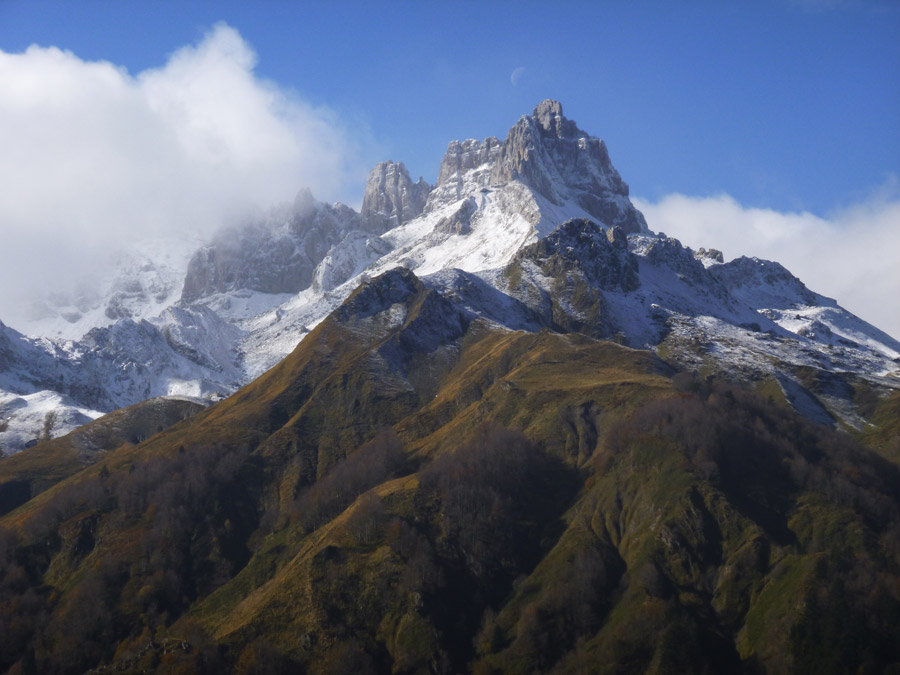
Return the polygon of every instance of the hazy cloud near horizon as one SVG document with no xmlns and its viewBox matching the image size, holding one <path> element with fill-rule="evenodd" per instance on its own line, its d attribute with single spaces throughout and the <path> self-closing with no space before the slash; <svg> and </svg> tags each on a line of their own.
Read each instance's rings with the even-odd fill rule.
<svg viewBox="0 0 900 675">
<path fill-rule="evenodd" d="M 110 244 L 153 236 L 208 233 L 232 215 L 292 198 L 301 187 L 310 187 L 317 198 L 328 201 L 341 198 L 348 184 L 364 179 L 366 167 L 360 162 L 360 129 L 350 133 L 332 111 L 306 103 L 295 94 L 255 75 L 256 55 L 235 29 L 219 23 L 197 44 L 178 49 L 163 66 L 134 75 L 110 62 L 87 62 L 59 48 L 32 46 L 23 53 L 0 53 L 0 269 L 0 321 L 16 287 L 32 286 L 49 274 L 56 278 L 94 264 Z"/>
<path fill-rule="evenodd" d="M 866 199 L 823 218 L 807 212 L 781 212 L 769 209 L 744 207 L 728 195 L 709 197 L 693 197 L 680 194 L 670 194 L 655 202 L 633 197 L 634 203 L 644 214 L 651 229 L 677 238 L 695 250 L 701 247 L 722 249 L 726 261 L 744 255 L 778 261 L 813 290 L 835 299 L 844 307 L 896 339 L 900 339 L 900 266 L 897 261 L 900 250 L 900 181 L 894 176 Z"/>
<path fill-rule="evenodd" d="M 110 62 L 88 62 L 54 47 L 31 47 L 23 53 L 0 53 L 0 321 L 9 322 L 24 293 L 67 286 L 77 274 L 108 261 L 111 247 L 152 236 L 202 236 L 255 204 L 264 208 L 291 197 L 307 185 L 320 200 L 345 199 L 344 190 L 358 186 L 368 167 L 360 157 L 373 151 L 365 129 L 351 129 L 332 111 L 308 104 L 297 95 L 255 75 L 256 55 L 235 29 L 219 23 L 197 44 L 180 48 L 161 66 L 134 75 Z M 672 194 L 656 202 L 634 199 L 653 229 L 679 237 L 686 245 L 721 248 L 727 257 L 750 255 L 779 260 L 810 287 L 831 297 L 872 323 L 900 339 L 900 267 L 895 263 L 900 246 L 900 189 L 896 177 L 871 197 L 828 218 L 744 207 L 727 195 L 703 198 Z M 509 77 L 514 86 L 526 70 L 520 66 Z"/>
</svg>

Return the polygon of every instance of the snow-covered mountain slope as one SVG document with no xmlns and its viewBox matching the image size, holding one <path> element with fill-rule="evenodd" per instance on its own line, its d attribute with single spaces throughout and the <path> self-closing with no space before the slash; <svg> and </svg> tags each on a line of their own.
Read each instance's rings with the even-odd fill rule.
<svg viewBox="0 0 900 675">
<path fill-rule="evenodd" d="M 592 218 L 607 227 L 619 224 L 634 232 L 648 232 L 645 221 L 627 197 L 628 188 L 611 164 L 603 142 L 586 134 L 563 116 L 560 104 L 547 101 L 516 123 L 503 143 L 494 138 L 451 142 L 441 164 L 436 186 L 412 182 L 402 164 L 385 163 L 376 166 L 369 178 L 359 229 L 337 229 L 347 234 L 322 257 L 308 284 L 286 302 L 255 315 L 234 316 L 246 333 L 237 348 L 249 379 L 256 376 L 288 354 L 303 335 L 338 305 L 361 281 L 401 265 L 421 277 L 454 268 L 474 274 L 499 269 L 510 263 L 522 247 L 534 242 L 571 218 Z M 249 288 L 210 295 L 201 301 L 213 308 L 245 303 Z M 599 221 L 588 209 L 606 215 Z M 389 229 L 378 234 L 379 226 L 392 225 Z M 575 168 L 567 168 L 566 162 L 574 162 Z"/>
<path fill-rule="evenodd" d="M 27 314 L 16 321 L 16 328 L 24 334 L 69 340 L 78 340 L 91 329 L 110 325 L 121 319 L 141 320 L 154 317 L 181 297 L 188 261 L 203 241 L 189 236 L 184 238 L 167 238 L 143 239 L 133 245 L 109 254 L 107 266 L 98 268 L 78 279 L 74 285 L 62 284 L 51 292 L 34 300 Z"/>
<path fill-rule="evenodd" d="M 706 266 L 697 255 L 676 240 L 662 236 L 632 235 L 627 242 L 614 230 L 605 232 L 589 221 L 569 221 L 550 236 L 522 250 L 514 263 L 495 278 L 494 284 L 523 301 L 556 327 L 624 341 L 635 347 L 663 348 L 674 358 L 699 367 L 704 365 L 758 379 L 777 376 L 781 381 L 796 368 L 804 367 L 863 376 L 884 387 L 900 386 L 900 342 L 849 313 L 832 300 L 812 292 L 777 263 L 747 258 Z"/>
<path fill-rule="evenodd" d="M 49 340 L 45 338 L 28 338 L 0 323 L 0 448 L 6 452 L 20 450 L 37 438 L 60 435 L 106 412 L 156 396 L 186 396 L 212 400 L 233 392 L 245 379 L 233 347 L 242 334 L 239 328 L 223 320 L 214 312 L 204 307 L 186 308 L 171 307 L 152 321 L 120 320 L 111 326 L 92 329 L 79 341 Z"/>
<path fill-rule="evenodd" d="M 65 365 L 71 344 L 43 339 L 27 338 L 16 331 L 0 323 L 0 449 L 6 452 L 22 449 L 33 440 L 64 430 L 68 431 L 97 417 L 102 413 L 78 402 L 67 394 L 70 383 L 65 380 L 68 370 Z"/>
<path fill-rule="evenodd" d="M 654 350 L 687 368 L 776 384 L 787 400 L 815 420 L 862 426 L 853 404 L 851 382 L 861 378 L 880 391 L 900 386 L 900 343 L 808 288 L 777 263 L 746 257 L 725 263 L 721 252 L 685 249 L 677 240 L 653 234 L 628 197 L 628 188 L 610 162 L 605 144 L 564 117 L 559 102 L 545 101 L 511 128 L 506 139 L 452 141 L 441 163 L 436 185 L 412 181 L 402 163 L 384 162 L 371 171 L 360 214 L 346 206 L 321 204 L 305 190 L 293 201 L 224 230 L 191 254 L 172 252 L 164 265 L 159 251 L 113 275 L 124 280 L 68 325 L 73 340 L 27 338 L 3 326 L 0 338 L 0 451 L 15 451 L 44 432 L 43 421 L 50 409 L 70 427 L 111 409 L 159 395 L 222 396 L 253 379 L 285 357 L 309 331 L 367 281 L 401 267 L 410 271 L 466 321 L 478 316 L 506 329 L 574 331 Z M 810 372 L 835 375 L 827 385 L 810 392 Z M 80 326 L 93 328 L 83 336 L 74 331 Z"/>
<path fill-rule="evenodd" d="M 520 248 L 509 264 L 473 272 L 447 267 L 422 276 L 422 281 L 495 323 L 514 330 L 546 328 L 587 333 L 599 338 L 615 339 L 640 348 L 660 348 L 687 367 L 723 371 L 757 380 L 773 378 L 790 390 L 793 368 L 807 367 L 864 376 L 883 388 L 900 386 L 900 343 L 792 278 L 753 287 L 748 278 L 764 278 L 782 266 L 766 261 L 741 259 L 707 267 L 697 255 L 674 239 L 651 235 L 626 235 L 618 228 L 605 230 L 589 220 L 569 220 L 548 236 Z M 391 267 L 381 259 L 366 272 L 328 293 L 303 292 L 272 311 L 255 319 L 257 323 L 242 341 L 246 364 L 258 373 L 277 362 L 293 345 L 362 281 Z M 852 415 L 835 414 L 844 421 L 856 424 Z"/>
<path fill-rule="evenodd" d="M 214 294 L 239 290 L 248 290 L 266 293 L 295 293 L 309 286 L 316 266 L 336 243 L 341 241 L 347 232 L 363 228 L 359 214 L 342 204 L 328 205 L 317 202 L 308 190 L 302 190 L 292 205 L 282 205 L 239 226 L 226 228 L 218 233 L 210 244 L 197 251 L 192 257 L 186 274 L 181 298 L 184 303 L 194 303 Z"/>
</svg>

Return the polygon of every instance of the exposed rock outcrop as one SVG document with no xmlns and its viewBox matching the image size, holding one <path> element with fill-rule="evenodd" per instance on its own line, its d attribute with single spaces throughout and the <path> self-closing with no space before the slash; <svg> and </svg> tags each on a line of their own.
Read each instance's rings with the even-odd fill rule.
<svg viewBox="0 0 900 675">
<path fill-rule="evenodd" d="M 470 197 L 462 201 L 461 205 L 452 215 L 442 219 L 434 228 L 435 235 L 464 235 L 469 233 L 470 228 L 471 219 L 477 209 L 477 205 L 474 198 Z"/>
<path fill-rule="evenodd" d="M 538 105 L 531 116 L 523 116 L 510 130 L 492 167 L 490 179 L 491 184 L 501 184 L 514 180 L 521 181 L 554 203 L 561 204 L 568 200 L 573 201 L 607 227 L 619 226 L 627 233 L 647 231 L 647 226 L 642 215 L 628 200 L 628 187 L 612 165 L 604 142 L 581 131 L 574 122 L 564 118 L 561 103 L 546 99 Z"/>
<path fill-rule="evenodd" d="M 710 272 L 729 289 L 731 293 L 739 297 L 751 295 L 756 299 L 765 298 L 767 308 L 783 309 L 801 305 L 835 306 L 835 301 L 810 290 L 781 264 L 776 262 L 742 256 L 722 265 L 717 265 L 710 268 Z"/>
<path fill-rule="evenodd" d="M 489 137 L 480 142 L 473 139 L 461 141 L 451 141 L 441 162 L 437 184 L 441 186 L 456 181 L 461 181 L 463 175 L 467 172 L 488 163 L 493 163 L 499 155 L 501 142 L 495 137 Z"/>
<path fill-rule="evenodd" d="M 182 293 L 182 302 L 191 303 L 213 294 L 242 289 L 271 293 L 296 293 L 310 286 L 315 268 L 324 258 L 350 231 L 362 229 L 360 216 L 351 208 L 342 204 L 329 205 L 316 201 L 308 189 L 300 191 L 293 205 L 278 208 L 256 221 L 220 232 L 209 245 L 196 251 L 189 264 Z"/>
<path fill-rule="evenodd" d="M 326 292 L 335 288 L 352 277 L 360 273 L 370 264 L 388 253 L 391 249 L 391 245 L 380 237 L 361 231 L 354 231 L 347 234 L 344 239 L 329 252 L 316 268 L 313 279 L 312 287 L 317 292 Z"/>
<path fill-rule="evenodd" d="M 425 206 L 428 195 L 433 187 L 421 178 L 413 183 L 404 164 L 389 161 L 379 163 L 370 172 L 367 181 L 361 211 L 361 219 L 366 230 L 378 234 L 409 221 L 421 214 Z"/>
<path fill-rule="evenodd" d="M 620 228 L 612 228 L 605 233 L 594 223 L 581 219 L 572 219 L 563 224 L 546 237 L 520 251 L 517 260 L 532 260 L 547 277 L 563 279 L 580 274 L 589 287 L 604 290 L 613 290 L 626 292 L 634 290 L 640 286 L 637 257 L 628 250 L 626 237 Z"/>
<path fill-rule="evenodd" d="M 724 263 L 724 257 L 722 251 L 714 248 L 706 249 L 702 247 L 695 252 L 695 257 L 701 260 L 708 261 L 712 263 L 716 262 L 720 263 Z"/>
<path fill-rule="evenodd" d="M 556 329 L 581 332 L 597 337 L 609 337 L 618 329 L 610 314 L 605 292 L 628 292 L 636 290 L 640 285 L 638 258 L 628 250 L 627 239 L 620 227 L 604 230 L 595 223 L 582 219 L 572 219 L 562 224 L 546 237 L 522 249 L 503 274 L 510 282 L 510 294 L 543 318 L 544 323 Z"/>
</svg>

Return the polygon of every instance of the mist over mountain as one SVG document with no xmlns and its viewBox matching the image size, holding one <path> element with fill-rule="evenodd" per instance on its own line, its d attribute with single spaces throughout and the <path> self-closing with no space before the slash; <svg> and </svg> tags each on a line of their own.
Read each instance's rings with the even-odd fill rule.
<svg viewBox="0 0 900 675">
<path fill-rule="evenodd" d="M 257 209 L 266 208 L 306 187 L 329 199 L 342 198 L 347 185 L 354 193 L 365 177 L 370 151 L 377 147 L 360 121 L 354 120 L 351 134 L 348 121 L 326 107 L 309 103 L 295 92 L 267 80 L 257 70 L 257 54 L 236 29 L 218 22 L 194 44 L 175 50 L 162 65 L 132 73 L 111 62 L 86 60 L 61 48 L 32 45 L 19 54 L 0 51 L 0 141 L 5 151 L 0 167 L 0 219 L 4 240 L 0 252 L 0 317 L 9 325 L 30 333 L 33 296 L 62 293 L 86 275 L 85 285 L 102 287 L 106 270 L 115 266 L 117 255 L 139 255 L 159 239 L 194 246 L 223 226 Z"/>
<path fill-rule="evenodd" d="M 321 202 L 305 187 L 293 200 L 230 223 L 194 247 L 167 245 L 125 257 L 93 295 L 68 288 L 44 300 L 31 324 L 52 334 L 33 338 L 0 323 L 0 477 L 0 634 L 0 668 L 44 672 L 420 672 L 877 672 L 900 664 L 895 632 L 900 609 L 900 342 L 807 285 L 779 262 L 689 246 L 650 228 L 602 141 L 579 128 L 557 101 L 544 100 L 500 138 L 451 140 L 434 184 L 411 176 L 402 162 L 382 161 L 369 174 L 360 208 Z"/>
<path fill-rule="evenodd" d="M 504 306 L 527 306 L 537 325 L 618 338 L 635 347 L 668 349 L 681 331 L 715 338 L 720 367 L 733 368 L 732 357 L 749 362 L 760 377 L 776 372 L 785 383 L 797 378 L 771 361 L 834 369 L 881 378 L 897 370 L 898 342 L 795 281 L 787 284 L 767 271 L 772 264 L 691 252 L 675 240 L 653 234 L 630 200 L 628 187 L 611 163 L 605 144 L 565 117 L 560 103 L 546 100 L 512 126 L 505 139 L 452 141 L 440 165 L 436 185 L 412 179 L 402 163 L 382 162 L 371 171 L 359 212 L 344 204 L 321 204 L 307 188 L 289 202 L 223 227 L 205 243 L 168 239 L 120 255 L 108 272 L 99 271 L 94 284 L 62 288 L 32 306 L 28 332 L 48 338 L 10 338 L 39 356 L 22 360 L 3 374 L 2 445 L 10 453 L 39 437 L 49 410 L 61 406 L 52 433 L 58 436 L 80 421 L 153 396 L 222 397 L 272 367 L 363 281 L 400 265 L 451 295 L 472 284 L 492 288 L 490 301 L 481 300 L 472 310 L 510 328 L 520 327 L 518 314 L 504 315 Z M 848 405 L 826 414 L 854 424 Z M 746 277 L 764 276 L 748 288 Z M 609 278 L 622 274 L 621 283 L 609 285 Z"/>
</svg>

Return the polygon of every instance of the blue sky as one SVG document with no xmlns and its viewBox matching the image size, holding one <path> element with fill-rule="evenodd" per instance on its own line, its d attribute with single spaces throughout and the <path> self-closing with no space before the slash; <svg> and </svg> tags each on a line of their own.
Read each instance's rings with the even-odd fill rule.
<svg viewBox="0 0 900 675">
<path fill-rule="evenodd" d="M 7 250 L 39 246 L 24 234 L 38 231 L 74 241 L 74 232 L 129 236 L 119 223 L 132 220 L 132 230 L 154 230 L 154 220 L 176 229 L 186 221 L 221 221 L 222 205 L 243 188 L 258 202 L 286 199 L 307 183 L 321 199 L 360 203 L 366 171 L 383 158 L 404 161 L 412 174 L 433 182 L 449 140 L 504 135 L 512 124 L 544 98 L 556 98 L 581 128 L 606 140 L 613 161 L 655 229 L 677 235 L 690 245 L 723 247 L 727 258 L 743 253 L 779 259 L 811 286 L 900 337 L 900 278 L 895 261 L 900 242 L 900 4 L 897 0 L 764 0 L 757 2 L 266 2 L 189 2 L 0 0 L 0 132 L 0 178 L 8 187 L 0 202 L 0 228 L 6 229 Z M 177 152 L 166 144 L 177 135 L 183 147 Z M 214 83 L 198 94 L 197 81 Z"/>
<path fill-rule="evenodd" d="M 280 2 L 54 2 L 4 0 L 0 2 L 0 49 L 20 52 L 32 43 L 69 49 L 83 60 L 108 60 L 134 73 L 163 64 L 170 52 L 198 40 L 219 20 L 236 28 L 258 54 L 257 74 L 294 90 L 309 103 L 331 107 L 351 124 L 367 124 L 371 155 L 380 150 L 432 182 L 449 139 L 504 134 L 517 118 L 544 98 L 557 98 L 582 128 L 606 140 L 615 163 L 636 194 L 653 199 L 672 192 L 702 195 L 727 193 L 745 205 L 825 213 L 854 201 L 900 167 L 900 2 L 591 2 L 587 3 L 489 2 L 300 3 Z M 510 80 L 514 70 L 522 69 L 516 85 Z"/>
</svg>

